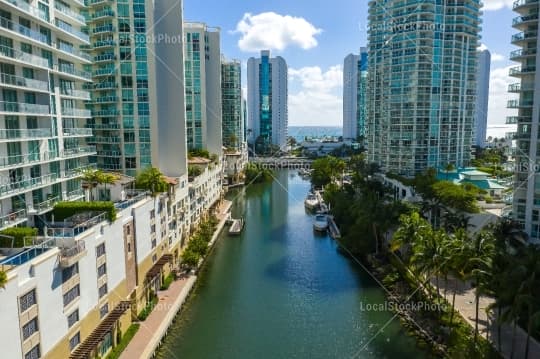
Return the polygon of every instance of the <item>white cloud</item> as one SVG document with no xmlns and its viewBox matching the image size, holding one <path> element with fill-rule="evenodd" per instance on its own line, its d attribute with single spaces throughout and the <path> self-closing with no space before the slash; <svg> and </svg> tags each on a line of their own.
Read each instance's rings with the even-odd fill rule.
<svg viewBox="0 0 540 359">
<path fill-rule="evenodd" d="M 291 85 L 299 85 L 300 89 L 298 92 L 289 94 L 289 123 L 293 125 L 316 126 L 339 126 L 342 122 L 342 92 L 343 70 L 340 65 L 330 67 L 325 73 L 320 67 L 306 67 L 299 69 L 289 69 L 289 79 Z"/>
<path fill-rule="evenodd" d="M 491 56 L 491 61 L 494 62 L 502 61 L 506 60 L 506 57 L 503 55 L 496 53 L 492 53 Z"/>
<path fill-rule="evenodd" d="M 515 65 L 511 66 L 493 69 L 492 68 L 490 75 L 490 88 L 488 114 L 488 124 L 493 125 L 498 125 L 505 124 L 506 117 L 509 116 L 515 115 L 515 110 L 507 109 L 507 101 L 516 97 L 516 95 L 508 93 L 508 85 L 514 83 L 519 82 L 519 80 L 508 75 L 509 69 Z"/>
<path fill-rule="evenodd" d="M 485 0 L 483 1 L 484 5 L 483 10 L 486 11 L 495 10 L 499 10 L 505 7 L 511 9 L 513 4 L 515 0 Z"/>
<path fill-rule="evenodd" d="M 315 36 L 323 32 L 303 18 L 286 15 L 282 15 L 272 12 L 266 12 L 255 15 L 248 13 L 244 14 L 243 18 L 238 23 L 234 32 L 242 35 L 238 43 L 239 48 L 243 51 L 248 52 L 257 52 L 264 49 L 275 50 L 283 50 L 290 46 L 297 46 L 305 50 L 315 47 L 319 44 Z"/>
</svg>

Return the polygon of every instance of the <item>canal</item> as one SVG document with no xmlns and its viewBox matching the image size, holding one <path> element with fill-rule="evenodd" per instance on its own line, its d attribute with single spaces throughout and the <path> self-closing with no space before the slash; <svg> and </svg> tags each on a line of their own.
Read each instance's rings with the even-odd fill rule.
<svg viewBox="0 0 540 359">
<path fill-rule="evenodd" d="M 385 303 L 384 292 L 358 265 L 338 252 L 336 243 L 327 236 L 313 234 L 312 218 L 304 209 L 303 201 L 310 187 L 309 183 L 297 176 L 295 172 L 280 171 L 272 184 L 255 185 L 234 194 L 233 217 L 243 216 L 247 219 L 244 233 L 239 237 L 230 237 L 224 232 L 200 273 L 200 277 L 194 291 L 170 330 L 158 354 L 158 358 L 204 359 L 208 358 L 241 359 L 294 358 L 423 358 L 427 357 L 403 331 L 397 318 L 391 321 L 393 312 L 368 310 L 369 305 Z"/>
</svg>

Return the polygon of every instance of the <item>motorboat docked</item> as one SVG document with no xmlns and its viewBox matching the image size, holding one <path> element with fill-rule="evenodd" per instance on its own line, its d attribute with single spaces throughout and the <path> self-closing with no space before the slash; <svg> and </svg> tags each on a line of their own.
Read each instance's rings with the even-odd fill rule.
<svg viewBox="0 0 540 359">
<path fill-rule="evenodd" d="M 231 224 L 228 232 L 230 236 L 231 235 L 237 235 L 241 234 L 245 224 L 244 218 L 242 217 L 238 219 L 231 219 Z"/>
<path fill-rule="evenodd" d="M 318 213 L 325 214 L 329 213 L 329 210 L 327 205 L 323 202 L 321 202 L 320 205 L 320 211 L 319 209 Z"/>
<path fill-rule="evenodd" d="M 310 210 L 314 210 L 314 209 L 318 208 L 319 204 L 319 200 L 315 194 L 309 193 L 304 202 L 306 208 Z"/>
<path fill-rule="evenodd" d="M 326 231 L 328 227 L 328 223 L 327 216 L 323 214 L 317 214 L 314 219 L 314 223 L 313 224 L 314 230 L 321 232 L 322 232 Z"/>
</svg>

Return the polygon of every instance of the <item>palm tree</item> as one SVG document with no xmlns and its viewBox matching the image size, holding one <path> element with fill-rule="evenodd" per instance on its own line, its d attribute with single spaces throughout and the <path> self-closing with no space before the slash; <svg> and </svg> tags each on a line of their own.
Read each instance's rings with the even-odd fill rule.
<svg viewBox="0 0 540 359">
<path fill-rule="evenodd" d="M 153 197 L 156 197 L 158 193 L 167 192 L 168 186 L 164 176 L 157 168 L 152 167 L 148 167 L 139 174 L 136 179 L 136 187 L 150 191 Z"/>
<path fill-rule="evenodd" d="M 98 185 L 101 181 L 103 176 L 103 172 L 100 170 L 98 170 L 90 168 L 87 168 L 80 171 L 83 183 L 86 183 L 87 188 L 89 188 L 90 194 L 90 201 L 96 200 L 93 192 Z"/>
<path fill-rule="evenodd" d="M 446 176 L 446 180 L 450 179 L 449 178 L 449 173 L 455 170 L 455 168 L 454 164 L 450 163 L 447 163 L 444 167 L 445 172 Z"/>
<path fill-rule="evenodd" d="M 119 178 L 119 176 L 115 174 L 111 173 L 103 173 L 100 179 L 100 184 L 104 184 L 104 189 L 106 193 L 107 188 L 107 184 L 113 185 Z"/>
<path fill-rule="evenodd" d="M 480 296 L 489 282 L 492 271 L 491 267 L 495 249 L 494 238 L 491 233 L 485 232 L 481 232 L 475 236 L 474 240 L 468 243 L 466 250 L 469 257 L 465 264 L 465 272 L 473 279 L 475 287 L 475 325 L 474 342 L 476 345 L 478 339 L 479 313 L 479 302 Z"/>
<path fill-rule="evenodd" d="M 454 285 L 452 297 L 452 309 L 450 319 L 450 324 L 452 324 L 455 310 L 455 303 L 458 283 L 465 278 L 465 274 L 463 270 L 468 257 L 467 256 L 466 245 L 469 241 L 469 237 L 467 231 L 462 228 L 456 231 L 452 237 L 450 237 L 450 243 L 448 247 L 450 257 L 447 263 L 449 272 L 454 278 Z"/>
</svg>

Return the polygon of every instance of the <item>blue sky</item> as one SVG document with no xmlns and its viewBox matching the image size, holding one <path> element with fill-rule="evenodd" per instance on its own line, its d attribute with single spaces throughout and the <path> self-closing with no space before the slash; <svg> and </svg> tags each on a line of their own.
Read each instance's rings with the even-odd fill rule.
<svg viewBox="0 0 540 359">
<path fill-rule="evenodd" d="M 184 20 L 199 21 L 221 28 L 222 51 L 227 57 L 241 59 L 244 63 L 251 56 L 256 56 L 260 48 L 271 48 L 273 54 L 285 57 L 289 67 L 289 121 L 291 125 L 341 125 L 342 107 L 342 65 L 344 57 L 351 52 L 355 52 L 366 43 L 367 0 L 334 0 L 315 3 L 308 0 L 203 0 L 184 0 Z M 506 100 L 511 97 L 506 93 L 507 84 L 516 81 L 507 76 L 509 66 L 515 65 L 508 60 L 508 53 L 514 49 L 510 43 L 510 36 L 517 31 L 511 28 L 512 18 L 518 15 L 511 11 L 513 0 L 484 0 L 482 42 L 492 53 L 492 66 L 489 121 L 491 125 L 504 124 L 505 115 L 512 114 L 505 108 Z M 491 134 L 499 135 L 501 130 L 492 129 Z"/>
</svg>

